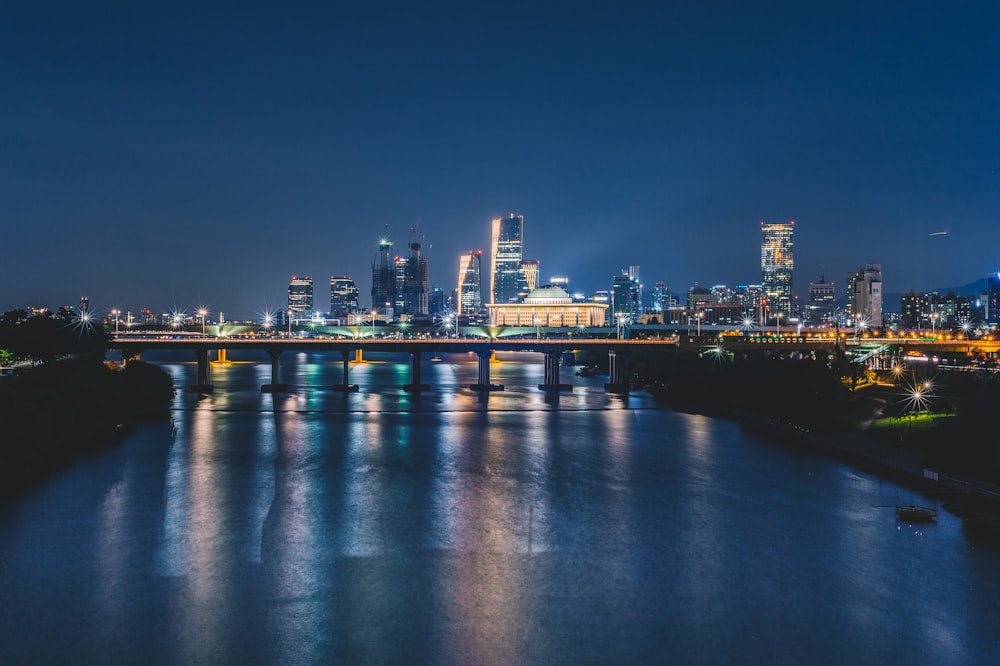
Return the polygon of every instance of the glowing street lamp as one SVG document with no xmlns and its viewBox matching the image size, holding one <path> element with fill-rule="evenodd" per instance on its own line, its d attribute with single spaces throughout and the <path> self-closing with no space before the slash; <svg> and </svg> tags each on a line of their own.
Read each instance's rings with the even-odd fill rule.
<svg viewBox="0 0 1000 666">
<path fill-rule="evenodd" d="M 203 337 L 206 333 L 206 318 L 207 312 L 205 308 L 201 308 L 198 312 L 201 319 L 202 325 L 202 331 Z"/>
<path fill-rule="evenodd" d="M 117 334 L 119 331 L 119 327 L 120 315 L 121 313 L 119 309 L 112 309 L 110 313 L 115 319 L 115 333 Z"/>
</svg>

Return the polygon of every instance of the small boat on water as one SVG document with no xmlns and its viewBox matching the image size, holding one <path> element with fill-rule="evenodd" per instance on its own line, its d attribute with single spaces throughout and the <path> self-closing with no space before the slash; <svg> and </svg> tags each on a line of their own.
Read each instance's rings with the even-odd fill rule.
<svg viewBox="0 0 1000 666">
<path fill-rule="evenodd" d="M 598 366 L 594 365 L 589 365 L 591 366 L 586 366 L 576 371 L 576 376 L 589 377 L 594 377 L 600 375 L 600 370 Z"/>
<path fill-rule="evenodd" d="M 937 509 L 915 505 L 898 505 L 896 508 L 897 519 L 913 522 L 928 522 L 936 519 L 938 515 Z"/>
</svg>

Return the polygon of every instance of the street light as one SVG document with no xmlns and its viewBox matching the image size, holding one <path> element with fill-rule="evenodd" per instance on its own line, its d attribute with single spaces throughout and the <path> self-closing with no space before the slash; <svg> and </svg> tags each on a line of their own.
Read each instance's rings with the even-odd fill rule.
<svg viewBox="0 0 1000 666">
<path fill-rule="evenodd" d="M 697 334 L 700 338 L 701 330 L 701 322 L 704 315 L 704 311 L 700 311 L 696 313 L 697 323 Z"/>
<path fill-rule="evenodd" d="M 198 313 L 201 318 L 202 324 L 202 331 L 203 337 L 206 333 L 206 318 L 207 312 L 205 308 L 200 308 Z"/>
<path fill-rule="evenodd" d="M 114 308 L 111 312 L 115 319 L 115 333 L 117 334 L 119 330 L 119 324 L 120 310 Z"/>
</svg>

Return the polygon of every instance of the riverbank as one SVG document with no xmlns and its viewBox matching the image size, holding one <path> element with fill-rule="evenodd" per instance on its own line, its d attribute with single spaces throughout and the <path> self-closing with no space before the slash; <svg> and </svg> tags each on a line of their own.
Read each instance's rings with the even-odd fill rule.
<svg viewBox="0 0 1000 666">
<path fill-rule="evenodd" d="M 746 410 L 728 409 L 718 415 L 736 422 L 746 431 L 778 443 L 815 452 L 878 475 L 889 480 L 925 493 L 942 500 L 944 508 L 955 515 L 980 524 L 994 524 L 1000 530 L 1000 486 L 983 481 L 937 470 L 927 464 L 927 454 L 878 441 L 868 436 L 864 430 L 840 433 L 823 433 L 757 415 Z"/>
<path fill-rule="evenodd" d="M 113 370 L 99 360 L 92 358 L 76 358 L 46 363 L 0 383 L 0 419 L 4 434 L 0 444 L 0 501 L 13 497 L 79 458 L 112 445 L 137 424 L 168 419 L 173 392 L 172 380 L 163 370 L 153 365 L 135 362 L 120 370 Z"/>
</svg>

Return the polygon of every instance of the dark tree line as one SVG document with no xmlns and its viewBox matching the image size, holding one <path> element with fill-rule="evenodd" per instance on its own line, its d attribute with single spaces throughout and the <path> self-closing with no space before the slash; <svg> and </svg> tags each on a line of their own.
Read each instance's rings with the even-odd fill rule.
<svg viewBox="0 0 1000 666">
<path fill-rule="evenodd" d="M 74 355 L 85 355 L 100 358 L 105 354 L 108 336 L 102 326 L 77 316 L 56 315 L 49 312 L 31 315 L 25 310 L 11 310 L 0 315 L 0 350 L 7 352 L 8 360 L 29 360 L 39 362 L 47 362 L 63 356 Z"/>
</svg>

